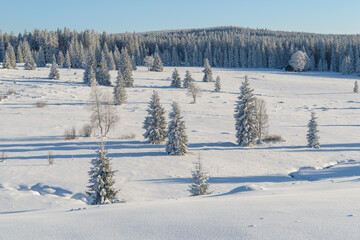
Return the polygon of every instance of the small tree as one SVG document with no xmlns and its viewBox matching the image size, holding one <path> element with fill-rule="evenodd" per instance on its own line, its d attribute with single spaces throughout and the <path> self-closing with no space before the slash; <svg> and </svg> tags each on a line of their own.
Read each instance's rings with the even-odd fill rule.
<svg viewBox="0 0 360 240">
<path fill-rule="evenodd" d="M 106 137 L 108 133 L 120 119 L 116 113 L 116 109 L 113 104 L 113 100 L 110 94 L 104 94 L 99 88 L 95 81 L 92 87 L 92 91 L 90 97 L 89 105 L 89 109 L 91 113 L 90 122 L 93 127 L 98 129 L 101 137 Z"/>
<path fill-rule="evenodd" d="M 235 123 L 237 143 L 243 146 L 250 146 L 255 144 L 258 137 L 257 132 L 258 126 L 256 116 L 255 98 L 253 94 L 253 89 L 250 88 L 250 84 L 247 76 L 245 76 L 245 80 L 240 88 L 240 95 L 237 102 L 235 110 Z"/>
<path fill-rule="evenodd" d="M 190 192 L 192 196 L 203 195 L 209 194 L 210 193 L 209 190 L 210 185 L 208 181 L 209 179 L 206 172 L 204 172 L 202 165 L 200 154 L 198 156 L 198 160 L 199 161 L 195 162 L 194 161 L 195 169 L 196 170 L 192 171 L 192 182 L 193 182 L 190 186 L 189 192 Z"/>
<path fill-rule="evenodd" d="M 114 104 L 116 105 L 120 105 L 126 103 L 127 99 L 127 95 L 126 92 L 124 79 L 122 75 L 120 70 L 119 69 L 118 74 L 116 84 L 114 88 Z"/>
<path fill-rule="evenodd" d="M 65 58 L 63 66 L 65 68 L 71 68 L 72 65 L 71 60 L 71 59 L 69 51 L 67 51 L 65 55 Z"/>
<path fill-rule="evenodd" d="M 25 62 L 24 66 L 25 70 L 35 70 L 36 68 L 36 64 L 31 53 L 29 51 L 25 56 Z"/>
<path fill-rule="evenodd" d="M 64 65 L 65 59 L 65 58 L 62 51 L 59 51 L 58 55 L 57 60 L 58 65 L 62 67 Z"/>
<path fill-rule="evenodd" d="M 208 59 L 206 58 L 204 62 L 204 68 L 203 72 L 204 74 L 203 81 L 206 82 L 213 82 L 212 70 Z"/>
<path fill-rule="evenodd" d="M 308 59 L 309 59 L 305 52 L 299 51 L 297 51 L 292 55 L 290 60 L 289 63 L 294 70 L 295 71 L 304 71 L 307 64 Z"/>
<path fill-rule="evenodd" d="M 192 81 L 188 86 L 187 91 L 187 95 L 192 97 L 193 98 L 193 102 L 196 103 L 197 96 L 198 97 L 200 97 L 202 93 L 201 89 L 194 83 Z"/>
<path fill-rule="evenodd" d="M 5 56 L 3 64 L 3 68 L 12 69 L 16 67 L 16 57 L 15 52 L 11 44 L 9 42 L 8 45 L 7 49 L 5 53 Z"/>
<path fill-rule="evenodd" d="M 311 112 L 311 118 L 308 124 L 308 131 L 307 135 L 308 147 L 315 148 L 320 148 L 319 138 L 318 133 L 319 133 L 318 126 L 316 119 L 315 112 Z"/>
<path fill-rule="evenodd" d="M 145 119 L 143 126 L 145 130 L 144 137 L 152 144 L 161 144 L 165 141 L 166 137 L 166 128 L 165 111 L 163 107 L 162 107 L 160 103 L 160 99 L 157 92 L 155 91 L 154 91 L 150 101 L 148 109 L 147 108 L 148 115 Z"/>
<path fill-rule="evenodd" d="M 171 80 L 172 79 L 171 83 L 171 87 L 175 87 L 180 88 L 181 86 L 181 80 L 178 70 L 175 68 L 172 74 Z"/>
<path fill-rule="evenodd" d="M 150 70 L 151 71 L 162 72 L 163 70 L 163 64 L 161 59 L 158 53 L 155 53 L 154 56 L 154 63 Z"/>
<path fill-rule="evenodd" d="M 257 98 L 255 99 L 256 117 L 257 129 L 258 141 L 261 143 L 264 137 L 266 137 L 268 129 L 268 117 L 266 109 L 266 104 L 264 100 L 262 99 Z"/>
<path fill-rule="evenodd" d="M 111 85 L 110 78 L 109 70 L 108 70 L 106 58 L 104 51 L 103 51 L 101 55 L 101 58 L 100 65 L 97 67 L 95 75 L 96 75 L 96 80 L 98 84 L 107 86 Z"/>
<path fill-rule="evenodd" d="M 187 88 L 190 83 L 193 82 L 194 82 L 194 80 L 191 75 L 190 71 L 187 70 L 185 76 L 183 83 L 183 87 L 186 88 Z"/>
<path fill-rule="evenodd" d="M 87 194 L 89 197 L 89 203 L 92 205 L 109 204 L 117 201 L 116 196 L 119 191 L 114 188 L 113 186 L 115 183 L 114 179 L 114 175 L 115 171 L 112 171 L 111 166 L 110 159 L 107 155 L 107 151 L 105 149 L 104 144 L 102 141 L 97 152 L 97 157 L 91 161 L 93 166 L 89 172 L 90 177 L 88 189 Z"/>
<path fill-rule="evenodd" d="M 134 80 L 132 75 L 132 71 L 133 69 L 131 59 L 127 52 L 128 51 L 124 48 L 121 53 L 120 60 L 120 70 L 124 78 L 125 86 L 128 87 L 133 87 L 134 84 Z"/>
<path fill-rule="evenodd" d="M 37 67 L 46 67 L 45 55 L 44 51 L 42 47 L 40 47 L 38 53 L 37 57 L 36 62 Z"/>
<path fill-rule="evenodd" d="M 217 76 L 215 81 L 214 88 L 215 92 L 220 92 L 221 90 L 221 80 L 219 76 Z"/>
<path fill-rule="evenodd" d="M 55 80 L 59 80 L 60 78 L 60 74 L 58 69 L 57 68 L 57 63 L 55 57 L 56 56 L 53 56 L 53 60 L 52 65 L 50 71 L 49 78 Z"/>
<path fill-rule="evenodd" d="M 148 70 L 149 72 L 152 67 L 153 67 L 154 63 L 154 58 L 151 56 L 146 56 L 144 59 L 145 66 L 149 69 Z"/>
<path fill-rule="evenodd" d="M 172 106 L 172 112 L 169 114 L 170 122 L 168 123 L 167 136 L 168 139 L 166 143 L 166 152 L 170 155 L 185 155 L 188 151 L 188 138 L 186 132 L 185 122 L 182 119 L 180 107 L 178 103 L 173 101 Z"/>
<path fill-rule="evenodd" d="M 358 84 L 357 79 L 354 84 L 354 88 L 353 91 L 354 93 L 358 93 L 359 89 L 359 88 Z"/>
</svg>

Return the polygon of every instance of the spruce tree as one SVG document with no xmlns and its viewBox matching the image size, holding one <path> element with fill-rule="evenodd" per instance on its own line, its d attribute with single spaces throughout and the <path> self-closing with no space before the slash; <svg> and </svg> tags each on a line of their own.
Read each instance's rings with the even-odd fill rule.
<svg viewBox="0 0 360 240">
<path fill-rule="evenodd" d="M 104 145 L 102 141 L 97 152 L 97 157 L 91 161 L 93 166 L 89 172 L 90 177 L 88 189 L 87 194 L 90 197 L 89 202 L 91 205 L 95 205 L 108 204 L 117 201 L 116 195 L 119 191 L 114 188 L 113 186 L 115 182 L 114 179 L 114 175 L 115 171 L 112 170 L 110 161 L 111 159 L 107 156 L 107 152 Z"/>
<path fill-rule="evenodd" d="M 240 93 L 235 110 L 235 121 L 236 135 L 237 143 L 242 146 L 250 146 L 255 144 L 257 140 L 257 128 L 256 115 L 255 98 L 253 94 L 253 89 L 250 88 L 250 84 L 247 76 L 245 76 L 245 80 L 240 88 Z"/>
<path fill-rule="evenodd" d="M 169 115 L 170 121 L 168 124 L 167 133 L 166 152 L 170 155 L 185 155 L 188 151 L 188 138 L 186 132 L 185 122 L 183 121 L 183 117 L 181 116 L 181 112 L 179 104 L 177 102 L 173 102 L 172 105 L 172 111 Z"/>
<path fill-rule="evenodd" d="M 16 58 L 14 50 L 11 44 L 9 42 L 8 45 L 7 49 L 5 53 L 5 56 L 3 64 L 3 68 L 12 69 L 16 67 Z"/>
<path fill-rule="evenodd" d="M 44 51 L 42 47 L 40 47 L 36 61 L 37 68 L 38 67 L 46 67 L 45 55 Z"/>
<path fill-rule="evenodd" d="M 160 99 L 157 92 L 155 91 L 154 91 L 150 101 L 148 109 L 147 108 L 148 115 L 145 119 L 143 127 L 145 130 L 144 137 L 152 144 L 161 144 L 165 141 L 166 137 L 166 128 L 165 111 L 163 107 L 162 107 L 160 103 Z"/>
<path fill-rule="evenodd" d="M 60 74 L 58 69 L 57 68 L 57 64 L 55 56 L 53 56 L 53 60 L 52 65 L 50 71 L 49 78 L 55 80 L 59 80 L 60 78 Z"/>
<path fill-rule="evenodd" d="M 196 170 L 192 171 L 192 183 L 190 186 L 189 192 L 190 192 L 192 196 L 205 195 L 210 193 L 209 190 L 210 185 L 208 181 L 209 179 L 206 172 L 204 172 L 201 160 L 200 154 L 199 154 L 197 163 L 196 161 L 195 163 L 194 161 L 195 169 Z"/>
<path fill-rule="evenodd" d="M 219 76 L 218 75 L 215 81 L 214 88 L 215 92 L 220 92 L 221 90 L 221 80 Z"/>
<path fill-rule="evenodd" d="M 18 45 L 17 50 L 17 57 L 16 55 L 17 59 L 17 63 L 23 63 L 24 61 L 24 57 L 22 52 L 21 45 Z"/>
<path fill-rule="evenodd" d="M 63 66 L 65 68 L 71 68 L 72 64 L 71 61 L 71 57 L 69 51 L 67 51 L 65 56 L 65 60 Z"/>
<path fill-rule="evenodd" d="M 204 68 L 203 72 L 204 74 L 203 81 L 206 82 L 213 82 L 212 70 L 208 59 L 206 58 L 204 62 Z"/>
<path fill-rule="evenodd" d="M 318 126 L 317 122 L 316 121 L 317 117 L 315 116 L 315 112 L 311 112 L 311 118 L 308 124 L 308 131 L 307 135 L 308 147 L 315 148 L 320 148 L 319 138 L 318 133 L 319 133 Z"/>
<path fill-rule="evenodd" d="M 127 99 L 127 95 L 126 92 L 124 79 L 122 75 L 120 69 L 118 72 L 116 84 L 114 88 L 114 104 L 116 105 L 120 105 L 126 103 Z"/>
<path fill-rule="evenodd" d="M 103 53 L 102 51 L 102 55 L 100 65 L 96 70 L 96 80 L 98 84 L 107 86 L 111 85 L 110 78 L 109 70 L 108 69 L 106 60 L 104 51 Z"/>
<path fill-rule="evenodd" d="M 124 78 L 126 88 L 127 87 L 133 87 L 134 81 L 132 74 L 132 65 L 131 60 L 128 54 L 126 49 L 124 48 L 121 53 L 120 58 L 120 70 Z"/>
<path fill-rule="evenodd" d="M 358 84 L 357 79 L 354 84 L 354 88 L 353 91 L 354 93 L 358 93 L 359 89 L 359 88 Z"/>
<path fill-rule="evenodd" d="M 109 52 L 107 55 L 107 62 L 108 70 L 110 71 L 115 70 L 116 67 L 115 64 L 114 58 L 112 52 Z"/>
<path fill-rule="evenodd" d="M 171 83 L 171 87 L 175 87 L 180 88 L 181 86 L 181 80 L 178 70 L 175 68 L 172 74 L 171 80 L 172 79 Z"/>
<path fill-rule="evenodd" d="M 93 54 L 89 51 L 89 52 L 86 59 L 84 75 L 83 76 L 83 82 L 86 84 L 90 85 L 91 79 L 92 81 L 95 76 L 95 55 Z"/>
<path fill-rule="evenodd" d="M 190 71 L 187 70 L 185 76 L 183 83 L 183 88 L 187 88 L 191 82 L 194 82 L 194 80 L 191 75 Z"/>
<path fill-rule="evenodd" d="M 25 62 L 24 66 L 25 70 L 35 70 L 36 68 L 36 64 L 31 53 L 32 52 L 28 52 L 27 54 L 26 52 L 25 58 Z"/>
<path fill-rule="evenodd" d="M 161 72 L 163 71 L 163 64 L 162 60 L 157 52 L 155 52 L 154 55 L 154 63 L 150 70 L 150 71 Z"/>
<path fill-rule="evenodd" d="M 57 61 L 58 65 L 62 67 L 64 65 L 65 59 L 63 54 L 62 51 L 59 51 Z"/>
</svg>

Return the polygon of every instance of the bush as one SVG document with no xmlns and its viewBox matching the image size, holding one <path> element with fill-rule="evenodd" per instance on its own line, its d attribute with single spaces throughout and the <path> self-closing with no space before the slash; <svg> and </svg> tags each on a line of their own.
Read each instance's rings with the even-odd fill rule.
<svg viewBox="0 0 360 240">
<path fill-rule="evenodd" d="M 91 125 L 89 124 L 84 124 L 81 130 L 79 131 L 81 136 L 86 137 L 92 137 L 93 135 L 93 129 Z"/>
<path fill-rule="evenodd" d="M 76 139 L 76 131 L 74 127 L 70 130 L 65 130 L 64 136 L 65 138 L 65 140 L 71 140 Z"/>
<path fill-rule="evenodd" d="M 285 142 L 285 141 L 281 136 L 277 135 L 270 135 L 266 136 L 263 140 L 263 142 Z"/>
<path fill-rule="evenodd" d="M 8 95 L 11 95 L 16 93 L 16 90 L 12 89 L 9 89 L 8 91 Z"/>
<path fill-rule="evenodd" d="M 48 160 L 49 166 L 52 166 L 54 163 L 54 156 L 52 152 L 48 152 Z"/>
<path fill-rule="evenodd" d="M 120 139 L 129 140 L 134 140 L 136 138 L 136 134 L 130 133 L 132 134 L 125 134 L 120 137 Z"/>
<path fill-rule="evenodd" d="M 36 107 L 41 108 L 43 108 L 47 106 L 46 102 L 45 102 L 42 100 L 39 101 L 35 103 Z"/>
</svg>

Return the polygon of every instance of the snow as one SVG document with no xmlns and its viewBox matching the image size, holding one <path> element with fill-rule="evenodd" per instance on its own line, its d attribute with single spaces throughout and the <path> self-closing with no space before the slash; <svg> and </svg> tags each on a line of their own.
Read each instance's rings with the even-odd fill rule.
<svg viewBox="0 0 360 240">
<path fill-rule="evenodd" d="M 213 83 L 202 82 L 203 68 L 191 67 L 177 67 L 181 77 L 189 70 L 203 93 L 195 105 L 186 94 L 186 89 L 170 88 L 170 77 L 174 67 L 164 67 L 164 72 L 149 72 L 145 66 L 133 72 L 135 88 L 127 88 L 128 103 L 117 107 L 121 120 L 108 137 L 106 147 L 112 160 L 112 167 L 115 172 L 115 188 L 120 189 L 119 197 L 124 202 L 110 205 L 94 206 L 87 205 L 85 192 L 88 184 L 91 159 L 95 157 L 99 142 L 97 138 L 80 138 L 65 142 L 63 133 L 74 126 L 78 130 L 89 121 L 90 114 L 86 107 L 91 88 L 82 83 L 83 70 L 59 68 L 60 80 L 48 80 L 49 68 L 38 68 L 34 71 L 26 71 L 21 64 L 17 69 L 0 69 L 0 94 L 5 95 L 11 89 L 17 91 L 0 102 L 0 151 L 4 150 L 7 156 L 6 162 L 0 162 L 0 239 L 96 239 L 107 237 L 111 239 L 358 239 L 360 209 L 358 205 L 360 193 L 358 185 L 360 180 L 359 161 L 359 95 L 352 92 L 355 76 L 344 76 L 338 73 L 314 72 L 297 73 L 272 70 L 212 68 L 213 74 L 222 78 L 222 92 L 213 92 Z M 184 156 L 170 156 L 165 153 L 165 145 L 149 145 L 143 137 L 144 130 L 142 126 L 153 90 L 157 90 L 168 117 L 172 101 L 179 101 L 186 124 L 189 141 L 189 154 Z M 245 75 L 249 76 L 250 84 L 255 94 L 266 101 L 271 134 L 281 135 L 286 141 L 281 143 L 265 143 L 252 148 L 246 148 L 236 145 L 234 111 L 240 85 Z M 203 166 L 210 177 L 210 190 L 212 194 L 202 197 L 189 197 L 188 189 L 191 182 L 191 171 L 198 154 L 201 153 Z M 321 149 L 311 149 L 306 146 L 307 125 L 311 110 L 317 113 Z M 48 166 L 47 155 L 50 150 L 55 156 L 54 165 Z M 35 103 L 42 100 L 48 104 L 46 108 L 36 108 Z M 110 71 L 112 82 L 116 80 L 116 71 Z M 100 86 L 111 94 L 112 87 Z M 136 135 L 135 139 L 126 139 L 131 135 Z"/>
</svg>

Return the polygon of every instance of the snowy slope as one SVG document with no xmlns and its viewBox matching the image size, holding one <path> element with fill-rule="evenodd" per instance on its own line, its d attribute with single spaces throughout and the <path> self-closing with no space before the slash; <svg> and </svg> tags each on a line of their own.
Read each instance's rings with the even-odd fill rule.
<svg viewBox="0 0 360 240">
<path fill-rule="evenodd" d="M 98 145 L 98 138 L 81 138 L 71 141 L 64 141 L 63 132 L 73 126 L 79 129 L 88 122 L 89 114 L 86 105 L 90 91 L 89 87 L 82 84 L 82 70 L 60 69 L 61 80 L 48 80 L 49 68 L 40 68 L 34 71 L 25 71 L 22 66 L 14 70 L 0 69 L 0 94 L 5 94 L 12 88 L 17 92 L 0 103 L 0 150 L 5 150 L 8 159 L 0 165 L 0 239 L 15 239 L 34 238 L 49 239 L 49 235 L 59 239 L 98 239 L 99 235 L 126 239 L 188 239 L 193 237 L 197 239 L 356 239 L 359 225 L 357 202 L 360 197 L 358 185 L 359 144 L 359 95 L 352 93 L 355 77 L 341 75 L 337 73 L 293 73 L 269 70 L 213 69 L 214 76 L 221 76 L 223 91 L 219 93 L 213 92 L 213 83 L 202 83 L 202 68 L 177 68 L 182 77 L 188 69 L 204 92 L 195 105 L 186 94 L 186 90 L 170 88 L 170 78 L 173 68 L 166 68 L 162 73 L 148 72 L 144 66 L 134 72 L 135 88 L 128 89 L 128 104 L 117 107 L 121 120 L 109 137 L 106 144 L 116 172 L 116 187 L 121 189 L 119 197 L 127 203 L 96 207 L 86 205 L 85 191 L 88 184 L 88 171 Z M 158 91 L 162 103 L 168 114 L 172 100 L 179 101 L 188 130 L 190 155 L 180 157 L 166 156 L 163 145 L 150 145 L 144 142 L 142 124 L 146 114 L 147 105 L 153 90 Z M 257 96 L 266 100 L 270 123 L 270 133 L 281 135 L 287 142 L 260 145 L 253 148 L 243 148 L 235 145 L 234 118 L 234 106 L 244 74 L 248 75 Z M 188 197 L 189 176 L 198 152 L 201 154 L 205 168 L 210 175 L 213 194 L 205 198 Z M 306 148 L 306 127 L 311 111 L 317 112 L 320 134 L 321 149 L 315 150 Z M 49 150 L 55 154 L 55 164 L 48 167 L 47 156 Z M 36 108 L 35 103 L 41 99 L 47 103 L 47 108 Z M 136 134 L 136 139 L 125 139 L 130 134 Z M 101 87 L 111 94 L 112 87 Z M 114 82 L 116 74 L 114 70 L 111 74 Z M 72 209 L 84 209 L 80 211 L 69 211 Z"/>
</svg>

